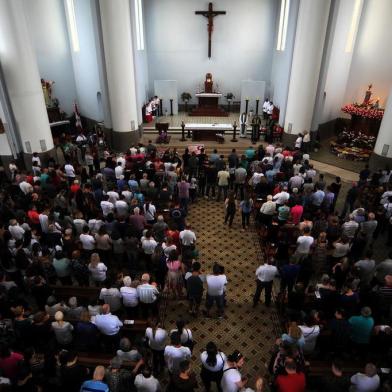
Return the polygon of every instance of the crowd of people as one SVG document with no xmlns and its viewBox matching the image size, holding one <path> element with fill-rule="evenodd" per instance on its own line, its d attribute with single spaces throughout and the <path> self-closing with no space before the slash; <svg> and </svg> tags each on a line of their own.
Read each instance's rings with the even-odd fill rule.
<svg viewBox="0 0 392 392">
<path fill-rule="evenodd" d="M 32 170 L 21 170 L 15 161 L 9 165 L 10 178 L 1 177 L 0 210 L 1 303 L 0 387 L 31 392 L 59 388 L 65 391 L 158 391 L 166 384 L 168 391 L 210 390 L 213 382 L 220 391 L 266 391 L 270 387 L 279 392 L 300 392 L 309 387 L 324 391 L 389 391 L 392 385 L 387 373 L 379 375 L 379 368 L 390 368 L 392 279 L 392 259 L 375 262 L 376 245 L 384 246 L 386 230 L 388 247 L 392 240 L 392 190 L 389 169 L 373 173 L 366 167 L 345 195 L 340 195 L 342 183 L 339 176 L 331 183 L 311 165 L 307 146 L 286 147 L 271 144 L 248 148 L 240 155 L 235 149 L 226 157 L 217 151 L 179 154 L 175 148 L 161 151 L 151 142 L 130 147 L 125 153 L 115 154 L 105 147 L 99 166 L 86 161 L 91 147 L 87 146 L 80 166 L 68 155 L 61 166 L 52 160 L 44 164 L 36 153 L 32 156 Z M 188 317 L 225 318 L 226 292 L 230 287 L 223 265 L 215 263 L 211 271 L 205 271 L 197 250 L 197 236 L 187 219 L 188 212 L 201 198 L 225 208 L 224 224 L 236 231 L 236 214 L 241 218 L 240 232 L 259 236 L 265 260 L 255 271 L 256 285 L 252 304 L 257 312 L 263 290 L 266 308 L 272 304 L 274 282 L 278 294 L 276 300 L 286 331 L 276 340 L 267 377 L 257 377 L 256 385 L 248 386 L 241 369 L 246 359 L 240 348 L 226 355 L 219 348 L 219 342 L 209 342 L 197 355 L 197 365 L 190 362 L 195 340 L 184 320 Z M 161 323 L 162 303 L 173 299 L 186 298 L 189 304 L 188 313 L 168 332 Z M 92 373 L 77 360 L 85 352 L 114 354 L 108 367 L 98 365 Z M 332 363 L 331 373 L 322 380 L 313 379 L 308 365 L 316 358 Z M 56 299 L 56 286 L 97 291 L 94 301 L 77 295 Z M 344 370 L 350 358 L 360 358 L 366 362 L 364 370 L 348 377 Z M 149 320 L 141 338 L 132 327 L 136 320 Z M 195 374 L 197 366 L 201 369 L 199 382 Z"/>
</svg>

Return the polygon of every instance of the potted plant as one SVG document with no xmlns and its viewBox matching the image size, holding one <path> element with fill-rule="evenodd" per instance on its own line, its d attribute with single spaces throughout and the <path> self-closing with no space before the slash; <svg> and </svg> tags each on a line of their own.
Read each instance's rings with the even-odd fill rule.
<svg viewBox="0 0 392 392">
<path fill-rule="evenodd" d="M 230 111 L 230 106 L 232 101 L 235 97 L 233 93 L 229 92 L 225 95 L 225 99 L 226 98 L 228 102 L 228 106 L 227 109 L 229 113 Z"/>
<path fill-rule="evenodd" d="M 183 92 L 181 95 L 182 102 L 183 100 L 186 104 L 192 97 L 191 94 L 188 92 Z"/>
<path fill-rule="evenodd" d="M 181 98 L 185 103 L 185 112 L 188 112 L 188 102 L 192 97 L 190 93 L 188 92 L 184 92 L 181 94 Z"/>
</svg>

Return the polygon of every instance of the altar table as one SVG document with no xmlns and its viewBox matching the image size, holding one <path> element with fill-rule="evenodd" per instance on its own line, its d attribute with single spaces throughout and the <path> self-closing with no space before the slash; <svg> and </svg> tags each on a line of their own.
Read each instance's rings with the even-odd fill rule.
<svg viewBox="0 0 392 392">
<path fill-rule="evenodd" d="M 222 134 L 225 132 L 234 130 L 232 124 L 208 124 L 187 123 L 185 126 L 185 130 L 192 130 L 192 140 L 197 141 L 203 140 L 207 140 L 216 141 L 216 134 Z"/>
</svg>

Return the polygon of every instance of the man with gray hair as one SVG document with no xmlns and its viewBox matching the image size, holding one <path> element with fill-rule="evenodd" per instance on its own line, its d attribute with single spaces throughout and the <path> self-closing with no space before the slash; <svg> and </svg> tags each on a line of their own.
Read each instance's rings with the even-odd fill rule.
<svg viewBox="0 0 392 392">
<path fill-rule="evenodd" d="M 363 222 L 360 223 L 360 231 L 365 235 L 368 242 L 373 242 L 373 236 L 378 224 L 377 220 L 375 218 L 375 214 L 371 211 L 367 216 L 367 220 Z"/>
<path fill-rule="evenodd" d="M 133 211 L 133 216 L 132 214 L 129 218 L 129 222 L 131 226 L 135 231 L 138 235 L 138 238 L 140 238 L 143 231 L 144 227 L 145 220 L 143 215 L 140 215 L 140 211 L 139 207 L 135 207 Z"/>
<path fill-rule="evenodd" d="M 153 225 L 152 229 L 154 237 L 156 240 L 156 241 L 160 243 L 164 242 L 165 238 L 165 232 L 168 228 L 168 226 L 164 220 L 164 217 L 161 215 L 160 214 L 157 218 L 157 222 Z"/>
<path fill-rule="evenodd" d="M 146 320 L 151 312 L 151 314 L 156 314 L 158 310 L 157 307 L 159 292 L 155 285 L 150 283 L 150 276 L 148 273 L 144 273 L 141 278 L 141 284 L 137 286 L 137 292 L 142 313 L 143 316 Z"/>
</svg>

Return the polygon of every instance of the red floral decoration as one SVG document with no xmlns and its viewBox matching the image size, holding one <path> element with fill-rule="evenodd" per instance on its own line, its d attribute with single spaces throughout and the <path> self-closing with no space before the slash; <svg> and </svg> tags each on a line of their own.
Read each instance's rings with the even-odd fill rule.
<svg viewBox="0 0 392 392">
<path fill-rule="evenodd" d="M 348 104 L 341 108 L 342 111 L 351 115 L 354 115 L 368 118 L 373 119 L 381 120 L 382 119 L 384 114 L 384 109 L 369 108 L 365 106 L 362 106 L 354 104 Z"/>
</svg>

